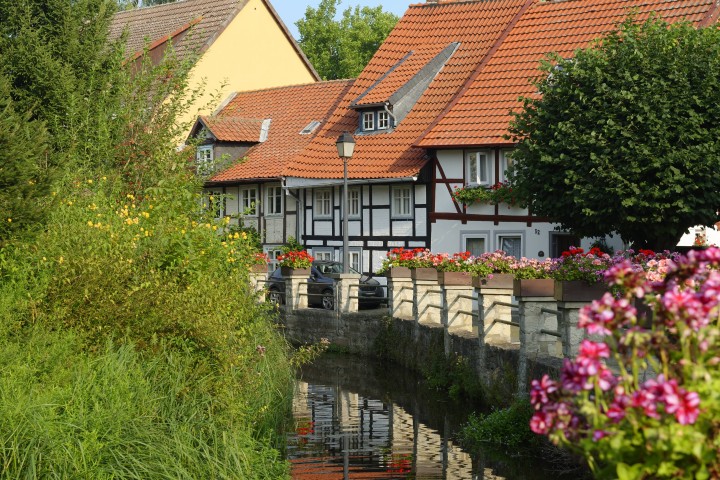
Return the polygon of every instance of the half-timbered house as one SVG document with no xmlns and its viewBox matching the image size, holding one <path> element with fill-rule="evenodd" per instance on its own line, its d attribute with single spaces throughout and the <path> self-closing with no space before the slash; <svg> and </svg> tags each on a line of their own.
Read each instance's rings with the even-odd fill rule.
<svg viewBox="0 0 720 480">
<path fill-rule="evenodd" d="M 298 220 L 298 193 L 283 188 L 282 172 L 288 160 L 303 149 L 317 133 L 339 101 L 352 84 L 352 80 L 339 80 L 235 93 L 229 97 L 215 114 L 198 118 L 189 135 L 197 145 L 197 171 L 206 177 L 205 190 L 218 217 L 230 217 L 232 224 L 255 228 L 260 234 L 264 249 L 270 257 L 273 265 L 280 245 L 286 243 L 291 236 L 299 239 L 302 235 L 301 224 Z"/>
</svg>

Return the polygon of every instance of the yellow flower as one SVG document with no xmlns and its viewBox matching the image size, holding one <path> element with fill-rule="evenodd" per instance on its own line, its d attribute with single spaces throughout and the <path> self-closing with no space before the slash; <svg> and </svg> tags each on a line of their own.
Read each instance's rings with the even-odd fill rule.
<svg viewBox="0 0 720 480">
<path fill-rule="evenodd" d="M 91 227 L 93 226 L 93 222 L 90 220 L 88 220 L 87 225 Z"/>
<path fill-rule="evenodd" d="M 8 218 L 7 220 L 9 224 L 10 223 L 12 222 L 12 218 Z"/>
<path fill-rule="evenodd" d="M 219 228 L 218 227 L 217 225 L 213 225 L 212 228 L 213 231 L 215 231 Z"/>
<path fill-rule="evenodd" d="M 238 232 L 235 232 L 233 238 L 238 239 L 239 237 L 240 236 Z"/>
<path fill-rule="evenodd" d="M 126 196 L 127 198 L 132 200 L 133 198 L 134 200 L 134 195 L 130 194 L 127 194 Z"/>
<path fill-rule="evenodd" d="M 62 256 L 60 256 L 58 260 L 59 265 L 60 264 L 63 264 L 64 262 L 64 257 Z"/>
<path fill-rule="evenodd" d="M 88 179 L 87 182 L 88 184 L 92 184 L 93 182 L 93 180 L 92 179 Z"/>
<path fill-rule="evenodd" d="M 183 235 L 187 232 L 186 231 L 185 229 L 182 229 L 181 232 Z"/>
<path fill-rule="evenodd" d="M 147 212 L 142 212 L 142 214 L 145 218 L 149 218 L 150 214 Z"/>
<path fill-rule="evenodd" d="M 242 232 L 242 237 L 245 241 L 247 238 L 247 234 L 246 232 Z"/>
<path fill-rule="evenodd" d="M 107 178 L 108 177 L 104 176 L 103 175 L 102 180 L 106 181 L 104 180 L 107 180 Z"/>
</svg>

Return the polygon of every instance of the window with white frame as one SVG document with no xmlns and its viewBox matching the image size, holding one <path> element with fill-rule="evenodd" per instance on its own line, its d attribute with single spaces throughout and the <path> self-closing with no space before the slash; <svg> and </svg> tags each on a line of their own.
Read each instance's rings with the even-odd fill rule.
<svg viewBox="0 0 720 480">
<path fill-rule="evenodd" d="M 316 260 L 321 261 L 332 261 L 333 259 L 334 249 L 322 248 L 312 248 L 312 255 Z"/>
<path fill-rule="evenodd" d="M 483 236 L 465 236 L 463 250 L 470 252 L 471 255 L 476 257 L 481 255 L 487 251 L 486 246 L 486 238 Z"/>
<path fill-rule="evenodd" d="M 211 173 L 213 169 L 213 145 L 203 145 L 197 147 L 196 158 L 197 172 L 201 175 L 207 175 Z"/>
<path fill-rule="evenodd" d="M 274 215 L 282 215 L 283 211 L 282 201 L 283 197 L 281 185 L 273 185 L 271 186 L 267 186 L 265 190 L 265 206 L 264 211 L 265 215 L 273 216 Z"/>
<path fill-rule="evenodd" d="M 315 190 L 314 201 L 314 214 L 315 218 L 332 218 L 332 193 L 330 189 L 321 189 L 319 190 Z"/>
<path fill-rule="evenodd" d="M 377 128 L 378 130 L 383 129 L 388 129 L 389 127 L 389 113 L 386 111 L 379 111 L 377 115 Z"/>
<path fill-rule="evenodd" d="M 500 153 L 500 174 L 499 178 L 500 182 L 507 182 L 508 180 L 507 174 L 507 170 L 513 165 L 513 160 L 511 155 L 512 151 L 508 149 L 509 150 L 502 150 Z"/>
<path fill-rule="evenodd" d="M 412 187 L 408 185 L 403 185 L 401 186 L 392 186 L 391 210 L 392 216 L 394 218 L 412 218 Z"/>
<path fill-rule="evenodd" d="M 466 166 L 468 183 L 471 185 L 491 185 L 493 182 L 493 168 L 493 164 L 491 152 L 487 151 L 472 151 L 466 153 Z"/>
<path fill-rule="evenodd" d="M 245 187 L 240 189 L 240 199 L 241 213 L 244 215 L 256 215 L 257 193 L 256 187 Z"/>
<path fill-rule="evenodd" d="M 361 250 L 349 250 L 348 254 L 349 256 L 349 267 L 354 270 L 358 272 L 362 272 L 362 263 L 361 265 L 362 254 Z"/>
<path fill-rule="evenodd" d="M 361 192 L 360 188 L 349 188 L 348 191 L 348 214 L 349 218 L 359 218 L 361 215 Z"/>
<path fill-rule="evenodd" d="M 503 251 L 507 254 L 516 258 L 522 258 L 522 237 L 519 235 L 498 235 L 498 249 Z"/>
<path fill-rule="evenodd" d="M 220 218 L 224 217 L 225 205 L 225 197 L 221 191 L 208 191 L 206 195 L 205 207 L 212 212 L 214 218 Z"/>
<path fill-rule="evenodd" d="M 364 131 L 368 131 L 375 130 L 375 113 L 373 112 L 364 112 L 363 115 L 363 129 Z"/>
<path fill-rule="evenodd" d="M 278 258 L 277 260 L 278 255 L 283 254 L 279 246 L 268 246 L 263 249 L 268 258 L 269 271 L 272 272 L 277 269 L 278 265 Z"/>
</svg>

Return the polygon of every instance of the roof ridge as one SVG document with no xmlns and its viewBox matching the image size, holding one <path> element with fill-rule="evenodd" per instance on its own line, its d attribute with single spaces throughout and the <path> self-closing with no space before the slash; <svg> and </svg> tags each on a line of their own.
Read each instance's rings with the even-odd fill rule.
<svg viewBox="0 0 720 480">
<path fill-rule="evenodd" d="M 264 92 L 276 90 L 282 90 L 292 88 L 301 88 L 311 86 L 323 86 L 329 84 L 354 82 L 357 79 L 352 78 L 348 79 L 341 79 L 327 80 L 315 82 L 310 82 L 299 84 L 292 84 L 280 86 L 261 88 L 256 89 L 252 90 L 247 90 L 232 92 L 238 95 L 243 94 L 247 94 Z"/>
<path fill-rule="evenodd" d="M 475 79 L 476 79 L 515 26 L 525 13 L 537 0 L 526 0 L 523 5 L 508 23 L 491 47 L 483 57 L 476 68 L 467 79 L 451 100 L 440 113 L 420 135 L 415 140 L 411 145 L 416 146 L 442 119 L 460 100 L 465 92 L 471 87 Z M 471 2 L 462 2 L 466 4 Z"/>
</svg>

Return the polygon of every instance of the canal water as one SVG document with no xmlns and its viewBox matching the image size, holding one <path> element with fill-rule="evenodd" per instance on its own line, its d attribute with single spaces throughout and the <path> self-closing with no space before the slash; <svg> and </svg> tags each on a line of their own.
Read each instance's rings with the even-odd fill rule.
<svg viewBox="0 0 720 480">
<path fill-rule="evenodd" d="M 472 409 L 426 387 L 421 377 L 409 370 L 354 356 L 327 354 L 302 369 L 298 376 L 293 406 L 295 429 L 289 436 L 287 454 L 292 466 L 292 479 L 299 480 L 390 479 L 441 480 L 505 479 L 512 480 L 578 479 L 579 474 L 562 475 L 556 465 L 548 465 L 533 457 L 512 456 L 498 449 L 491 449 L 471 455 L 459 447 L 454 438 Z"/>
</svg>

